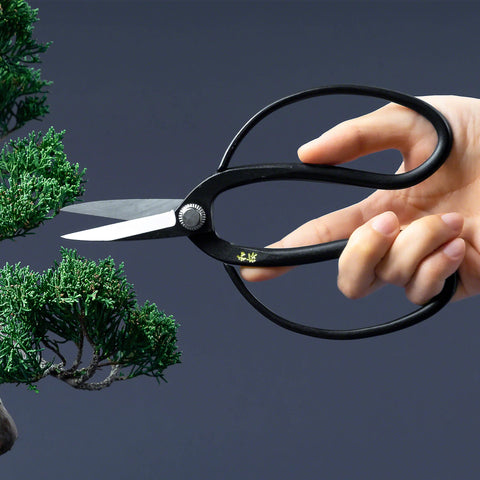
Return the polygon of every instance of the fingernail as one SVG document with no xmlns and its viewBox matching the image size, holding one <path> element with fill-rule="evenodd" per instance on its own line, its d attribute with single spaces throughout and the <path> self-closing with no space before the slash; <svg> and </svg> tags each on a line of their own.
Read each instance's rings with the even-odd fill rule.
<svg viewBox="0 0 480 480">
<path fill-rule="evenodd" d="M 378 232 L 384 235 L 391 235 L 397 228 L 397 222 L 395 214 L 392 212 L 385 212 L 375 218 L 372 223 L 372 228 Z"/>
<path fill-rule="evenodd" d="M 456 239 L 447 244 L 444 248 L 443 251 L 447 256 L 454 260 L 456 260 L 463 256 L 464 252 L 464 242 L 461 238 L 456 238 Z"/>
<path fill-rule="evenodd" d="M 443 222 L 447 224 L 452 230 L 459 230 L 462 226 L 463 222 L 463 218 L 460 214 L 453 212 L 452 213 L 448 213 L 441 216 Z"/>
</svg>

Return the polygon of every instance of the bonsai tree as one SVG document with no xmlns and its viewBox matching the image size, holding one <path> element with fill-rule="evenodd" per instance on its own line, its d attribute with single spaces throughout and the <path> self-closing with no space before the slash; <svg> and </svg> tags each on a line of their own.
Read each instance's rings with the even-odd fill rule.
<svg viewBox="0 0 480 480">
<path fill-rule="evenodd" d="M 122 264 L 117 267 L 110 257 L 96 262 L 79 256 L 75 250 L 61 249 L 61 260 L 42 273 L 35 272 L 27 266 L 6 264 L 0 271 L 0 383 L 24 384 L 31 390 L 38 392 L 37 382 L 50 375 L 77 389 L 99 390 L 115 382 L 145 375 L 164 381 L 164 372 L 167 367 L 181 361 L 176 342 L 177 325 L 173 317 L 159 310 L 155 304 L 147 302 L 142 306 L 138 305 L 132 285 L 126 280 Z M 61 208 L 76 201 L 84 193 L 85 171 L 67 161 L 62 142 L 65 133 L 50 128 L 45 134 L 33 132 L 25 138 L 9 141 L 2 149 L 0 155 L 0 240 L 24 236 L 57 214 Z M 45 52 L 49 45 L 36 42 L 33 37 L 33 24 L 38 20 L 36 11 L 23 0 L 0 0 L 0 137 L 4 138 L 33 119 L 41 120 L 48 112 L 46 101 L 47 87 L 52 83 L 41 79 L 41 71 L 31 66 L 40 62 L 39 54 Z M 17 437 L 17 427 L 0 399 L 0 455 L 11 449 Z M 69 344 L 75 347 L 71 359 L 65 352 L 72 352 Z"/>
</svg>

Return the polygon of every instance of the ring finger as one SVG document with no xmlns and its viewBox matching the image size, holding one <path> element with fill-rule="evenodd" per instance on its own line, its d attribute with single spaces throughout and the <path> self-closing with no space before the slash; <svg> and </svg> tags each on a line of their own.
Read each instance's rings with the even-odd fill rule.
<svg viewBox="0 0 480 480">
<path fill-rule="evenodd" d="M 418 219 L 401 231 L 390 249 L 379 263 L 375 271 L 376 276 L 382 281 L 404 287 L 410 282 L 421 262 L 444 244 L 459 236 L 463 226 L 463 217 L 456 213 L 449 213 L 444 215 L 431 215 Z"/>
</svg>

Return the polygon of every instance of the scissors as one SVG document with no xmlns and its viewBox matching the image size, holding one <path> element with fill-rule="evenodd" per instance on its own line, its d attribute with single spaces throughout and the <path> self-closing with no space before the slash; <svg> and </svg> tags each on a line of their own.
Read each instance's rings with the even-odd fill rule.
<svg viewBox="0 0 480 480">
<path fill-rule="evenodd" d="M 445 117 L 430 105 L 416 97 L 390 90 L 371 86 L 351 85 L 334 85 L 305 90 L 282 98 L 265 107 L 248 120 L 231 141 L 215 173 L 204 180 L 183 199 L 107 200 L 81 203 L 65 207 L 61 211 L 112 218 L 122 221 L 66 235 L 65 239 L 91 241 L 109 241 L 155 239 L 180 236 L 186 236 L 203 252 L 224 264 L 227 273 L 240 293 L 261 314 L 278 325 L 296 333 L 318 338 L 342 340 L 364 338 L 386 334 L 412 326 L 432 316 L 445 306 L 455 293 L 458 273 L 451 275 L 446 281 L 441 293 L 415 311 L 388 322 L 361 328 L 340 330 L 320 328 L 291 321 L 273 312 L 252 294 L 240 277 L 235 266 L 256 266 L 267 267 L 299 265 L 329 260 L 338 258 L 346 245 L 347 239 L 310 246 L 283 249 L 250 247 L 234 244 L 219 237 L 215 231 L 212 210 L 213 202 L 219 194 L 227 190 L 254 183 L 281 180 L 325 182 L 379 189 L 404 189 L 423 181 L 435 172 L 446 160 L 451 150 L 453 139 L 451 129 Z M 378 98 L 399 104 L 413 110 L 427 119 L 435 128 L 437 135 L 437 144 L 431 156 L 415 169 L 401 174 L 384 174 L 328 165 L 310 165 L 294 163 L 276 164 L 261 164 L 233 167 L 229 167 L 232 156 L 241 142 L 251 130 L 270 114 L 288 105 L 311 98 L 326 95 L 357 95 Z"/>
</svg>

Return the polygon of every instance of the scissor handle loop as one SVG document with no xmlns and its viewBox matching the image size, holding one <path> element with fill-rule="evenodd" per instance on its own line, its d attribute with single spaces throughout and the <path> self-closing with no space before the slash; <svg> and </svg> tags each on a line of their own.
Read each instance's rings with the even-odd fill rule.
<svg viewBox="0 0 480 480">
<path fill-rule="evenodd" d="M 218 172 L 226 170 L 237 148 L 251 130 L 270 114 L 282 108 L 297 102 L 315 97 L 331 95 L 353 95 L 380 98 L 406 107 L 417 112 L 428 120 L 436 130 L 438 137 L 437 145 L 431 156 L 420 166 L 408 172 L 401 174 L 375 174 L 386 179 L 390 177 L 397 186 L 391 188 L 406 188 L 424 180 L 443 164 L 450 152 L 453 141 L 453 135 L 449 123 L 442 114 L 428 103 L 416 97 L 392 90 L 372 86 L 354 85 L 345 84 L 320 87 L 302 91 L 296 93 L 280 99 L 263 108 L 248 120 L 236 134 L 227 148 L 217 169 Z M 410 179 L 403 185 L 404 179 Z M 374 188 L 386 188 L 380 185 Z M 354 170 L 360 173 L 371 173 Z M 412 177 L 414 183 L 409 183 Z"/>
<path fill-rule="evenodd" d="M 241 279 L 236 269 L 230 265 L 224 264 L 224 268 L 236 287 L 246 300 L 261 314 L 274 323 L 288 330 L 304 335 L 318 338 L 334 340 L 349 340 L 366 338 L 388 334 L 414 325 L 429 318 L 442 309 L 451 299 L 457 288 L 458 274 L 456 273 L 447 278 L 443 290 L 427 304 L 412 312 L 389 322 L 356 329 L 339 329 L 341 330 L 319 328 L 291 321 L 277 314 L 267 307 L 255 297 L 245 285 Z"/>
<path fill-rule="evenodd" d="M 400 189 L 410 187 L 424 180 L 434 173 L 446 161 L 451 150 L 453 139 L 451 128 L 444 116 L 429 104 L 415 97 L 398 92 L 377 87 L 353 85 L 334 85 L 302 91 L 278 100 L 267 106 L 254 115 L 238 132 L 228 147 L 216 172 L 226 172 L 233 155 L 241 142 L 256 125 L 270 114 L 288 105 L 313 97 L 336 94 L 359 95 L 384 99 L 416 111 L 430 122 L 437 132 L 437 144 L 431 156 L 422 164 L 413 170 L 400 174 L 384 174 L 327 166 L 317 166 L 316 169 L 326 169 L 325 172 L 333 168 L 340 176 L 344 175 L 344 180 L 338 183 L 365 186 L 382 189 Z M 225 263 L 224 267 L 237 289 L 254 308 L 271 321 L 284 328 L 304 335 L 327 339 L 345 340 L 371 337 L 385 334 L 412 326 L 432 316 L 448 303 L 456 291 L 458 274 L 454 274 L 447 279 L 441 292 L 428 303 L 411 313 L 385 323 L 357 329 L 335 330 L 318 328 L 290 321 L 280 316 L 268 308 L 253 295 L 244 284 L 236 270 L 229 264 Z M 325 255 L 326 244 L 294 249 L 284 249 L 283 258 L 290 258 L 290 266 L 293 256 L 297 260 L 305 256 L 308 248 L 317 257 L 315 262 L 338 257 L 345 246 L 346 239 L 334 244 L 330 255 Z M 193 235 L 202 246 L 213 245 L 219 246 L 223 243 L 224 248 L 228 250 L 232 245 L 218 238 L 212 230 L 200 236 Z"/>
</svg>

